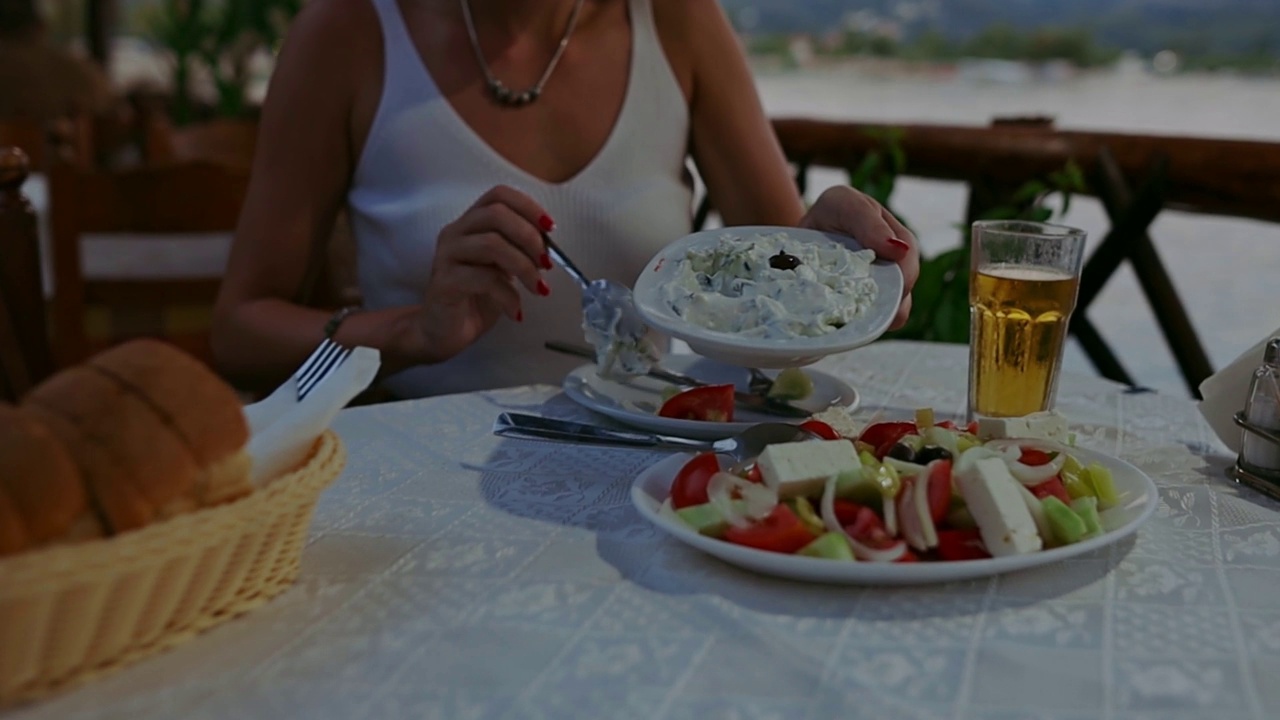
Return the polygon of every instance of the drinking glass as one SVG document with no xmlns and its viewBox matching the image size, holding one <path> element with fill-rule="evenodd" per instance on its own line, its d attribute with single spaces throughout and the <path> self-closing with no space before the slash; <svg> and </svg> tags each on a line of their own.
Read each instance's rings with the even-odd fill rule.
<svg viewBox="0 0 1280 720">
<path fill-rule="evenodd" d="M 1013 417 L 1053 409 L 1070 316 L 1075 307 L 1087 233 L 1071 227 L 1027 221 L 981 221 L 973 223 L 969 283 L 971 312 L 970 343 L 969 411 L 971 417 Z"/>
</svg>

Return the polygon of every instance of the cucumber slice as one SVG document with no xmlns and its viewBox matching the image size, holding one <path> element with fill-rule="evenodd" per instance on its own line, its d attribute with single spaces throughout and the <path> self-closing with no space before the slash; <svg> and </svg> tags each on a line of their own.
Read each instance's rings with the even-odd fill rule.
<svg viewBox="0 0 1280 720">
<path fill-rule="evenodd" d="M 711 502 L 687 507 L 674 511 L 677 517 L 701 535 L 717 538 L 722 536 L 728 527 L 728 523 L 718 509 Z M 744 501 L 734 501 L 745 505 Z"/>
<path fill-rule="evenodd" d="M 1087 531 L 1086 523 L 1079 515 L 1055 496 L 1049 496 L 1042 499 L 1041 503 L 1048 523 L 1052 530 L 1056 542 L 1063 545 L 1075 543 L 1083 539 Z"/>
<path fill-rule="evenodd" d="M 859 504 L 879 508 L 882 502 L 882 495 L 881 488 L 873 479 L 876 465 L 843 472 L 838 476 L 835 491 L 836 497 L 849 500 Z"/>
<path fill-rule="evenodd" d="M 797 551 L 799 555 L 835 560 L 856 561 L 850 543 L 843 533 L 827 532 Z"/>
<path fill-rule="evenodd" d="M 1085 525 L 1086 529 L 1084 537 L 1089 538 L 1101 535 L 1103 531 L 1097 507 L 1097 499 L 1091 496 L 1074 499 L 1069 507 L 1081 518 Z"/>
</svg>

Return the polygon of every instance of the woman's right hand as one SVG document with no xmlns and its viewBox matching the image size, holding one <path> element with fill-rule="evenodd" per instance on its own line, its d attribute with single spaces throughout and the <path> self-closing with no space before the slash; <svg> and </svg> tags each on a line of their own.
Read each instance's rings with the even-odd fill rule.
<svg viewBox="0 0 1280 720">
<path fill-rule="evenodd" d="M 438 237 L 434 261 L 416 323 L 424 362 L 439 362 L 449 359 L 477 340 L 503 316 L 517 322 L 523 321 L 522 300 L 516 284 L 522 285 L 530 292 L 546 297 L 551 291 L 539 271 L 552 268 L 540 231 L 551 231 L 555 223 L 541 206 L 526 194 L 505 186 L 495 186 L 479 198 L 461 217 L 443 228 Z"/>
</svg>

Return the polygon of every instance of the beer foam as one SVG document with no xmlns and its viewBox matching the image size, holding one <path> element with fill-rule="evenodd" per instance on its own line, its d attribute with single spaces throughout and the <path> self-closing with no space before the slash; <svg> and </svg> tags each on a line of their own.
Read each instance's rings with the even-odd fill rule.
<svg viewBox="0 0 1280 720">
<path fill-rule="evenodd" d="M 984 266 L 979 269 L 979 273 L 989 276 L 1012 280 L 1027 281 L 1056 281 L 1069 280 L 1074 277 L 1070 274 L 1059 269 L 1000 263 L 993 265 Z"/>
</svg>

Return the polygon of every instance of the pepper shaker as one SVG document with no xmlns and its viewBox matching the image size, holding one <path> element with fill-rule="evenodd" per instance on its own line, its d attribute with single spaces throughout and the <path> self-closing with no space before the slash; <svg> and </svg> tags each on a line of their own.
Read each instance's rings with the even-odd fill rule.
<svg viewBox="0 0 1280 720">
<path fill-rule="evenodd" d="M 1280 435 L 1280 338 L 1272 340 L 1266 345 L 1263 362 L 1254 373 L 1243 413 L 1245 420 L 1251 425 L 1272 435 Z M 1280 443 L 1247 428 L 1243 432 L 1239 464 L 1241 469 L 1263 480 L 1280 484 Z"/>
</svg>

